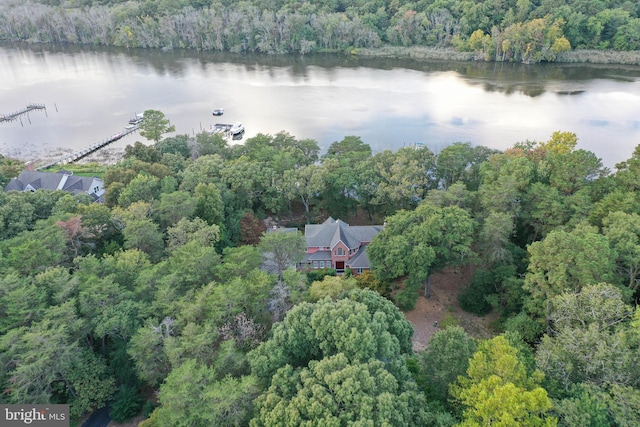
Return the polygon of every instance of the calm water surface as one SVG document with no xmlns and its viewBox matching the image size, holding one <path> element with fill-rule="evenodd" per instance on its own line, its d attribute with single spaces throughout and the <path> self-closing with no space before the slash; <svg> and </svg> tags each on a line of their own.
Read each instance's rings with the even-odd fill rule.
<svg viewBox="0 0 640 427">
<path fill-rule="evenodd" d="M 260 133 L 274 134 L 283 130 L 299 138 L 313 138 L 326 150 L 331 143 L 349 135 L 358 135 L 377 152 L 422 142 L 436 152 L 451 143 L 461 140 L 502 150 L 524 140 L 546 141 L 555 130 L 576 132 L 580 147 L 595 152 L 608 167 L 629 157 L 640 140 L 640 67 L 585 66 L 552 64 L 540 65 L 428 62 L 386 59 L 362 59 L 327 56 L 286 57 L 242 56 L 192 52 L 133 51 L 0 45 L 0 113 L 10 113 L 32 102 L 46 104 L 47 112 L 34 111 L 17 122 L 0 123 L 0 153 L 28 158 L 43 158 L 64 150 L 76 150 L 121 131 L 130 117 L 147 109 L 162 110 L 180 134 L 194 134 L 218 122 L 244 122 L 246 129 L 245 139 Z M 143 138 L 134 133 L 113 145 L 118 149 Z M 212 109 L 222 107 L 226 110 L 223 117 L 212 117 Z"/>
</svg>

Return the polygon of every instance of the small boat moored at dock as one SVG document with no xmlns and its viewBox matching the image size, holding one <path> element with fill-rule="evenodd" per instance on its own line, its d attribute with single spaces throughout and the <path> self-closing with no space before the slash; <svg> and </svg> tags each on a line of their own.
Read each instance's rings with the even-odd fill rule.
<svg viewBox="0 0 640 427">
<path fill-rule="evenodd" d="M 129 124 L 132 125 L 136 125 L 140 124 L 143 120 L 143 113 L 139 113 L 129 120 Z"/>
<path fill-rule="evenodd" d="M 230 128 L 229 132 L 233 135 L 235 135 L 243 133 L 245 130 L 245 129 L 241 122 L 237 122 Z"/>
<path fill-rule="evenodd" d="M 242 139 L 243 134 L 244 136 L 245 129 L 241 122 L 237 122 L 234 124 L 217 123 L 212 125 L 209 131 L 212 134 L 219 134 L 227 138 L 232 137 L 233 140 L 237 140 Z"/>
</svg>

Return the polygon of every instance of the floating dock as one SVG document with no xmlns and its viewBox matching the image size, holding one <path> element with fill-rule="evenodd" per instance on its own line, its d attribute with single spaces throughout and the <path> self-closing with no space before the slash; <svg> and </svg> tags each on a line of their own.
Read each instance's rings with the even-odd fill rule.
<svg viewBox="0 0 640 427">
<path fill-rule="evenodd" d="M 30 112 L 34 110 L 46 110 L 46 106 L 43 104 L 39 104 L 31 103 L 24 108 L 18 111 L 8 114 L 0 114 L 0 122 L 9 122 L 17 120 L 21 116 Z"/>
<path fill-rule="evenodd" d="M 218 133 L 228 134 L 233 126 L 232 124 L 228 124 L 219 123 L 212 125 L 212 126 L 209 132 L 213 134 Z"/>
</svg>

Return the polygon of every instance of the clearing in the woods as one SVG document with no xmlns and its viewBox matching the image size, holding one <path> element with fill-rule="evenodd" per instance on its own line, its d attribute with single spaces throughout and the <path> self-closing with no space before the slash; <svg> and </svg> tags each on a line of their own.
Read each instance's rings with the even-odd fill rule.
<svg viewBox="0 0 640 427">
<path fill-rule="evenodd" d="M 414 309 L 405 313 L 406 318 L 414 325 L 413 345 L 414 351 L 420 351 L 426 348 L 432 335 L 445 324 L 456 324 L 464 328 L 469 335 L 478 338 L 487 338 L 493 335 L 491 324 L 496 318 L 491 314 L 480 317 L 464 311 L 458 304 L 458 294 L 473 280 L 474 266 L 465 266 L 467 267 L 448 268 L 431 276 L 431 287 L 430 298 L 425 298 L 423 290 Z"/>
</svg>

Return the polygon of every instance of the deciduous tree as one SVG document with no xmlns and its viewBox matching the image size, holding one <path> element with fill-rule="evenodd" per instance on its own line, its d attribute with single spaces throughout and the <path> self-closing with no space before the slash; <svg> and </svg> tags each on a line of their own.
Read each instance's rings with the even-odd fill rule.
<svg viewBox="0 0 640 427">
<path fill-rule="evenodd" d="M 173 369 L 160 389 L 159 400 L 162 406 L 156 410 L 155 421 L 157 426 L 194 427 L 201 427 L 219 425 L 238 427 L 247 425 L 252 414 L 253 402 L 257 394 L 256 380 L 252 376 L 237 378 L 227 376 L 223 378 L 219 378 L 214 368 L 199 364 L 193 358 Z"/>
<path fill-rule="evenodd" d="M 188 135 L 178 135 L 170 138 L 166 138 L 161 141 L 156 141 L 155 148 L 161 153 L 170 153 L 179 155 L 185 158 L 189 158 L 191 153 L 190 141 Z M 173 130 L 166 130 L 162 133 L 170 132 Z"/>
<path fill-rule="evenodd" d="M 197 201 L 187 191 L 175 191 L 170 193 L 165 193 L 160 195 L 160 200 L 154 203 L 151 214 L 153 219 L 159 224 L 161 230 L 165 230 L 177 224 L 181 219 L 191 219 L 196 211 L 196 207 Z"/>
<path fill-rule="evenodd" d="M 297 370 L 290 365 L 284 366 L 276 372 L 269 388 L 257 401 L 257 415 L 251 422 L 251 427 L 264 427 L 282 425 L 305 425 L 328 426 L 355 425 L 421 426 L 426 424 L 426 403 L 420 393 L 416 391 L 415 383 L 400 380 L 387 371 L 382 361 L 372 359 L 367 361 L 353 361 L 343 354 L 339 353 L 316 361 L 311 361 L 308 367 Z"/>
<path fill-rule="evenodd" d="M 281 281 L 283 273 L 287 268 L 292 267 L 303 260 L 306 249 L 306 241 L 303 235 L 299 232 L 276 232 L 267 232 L 263 234 L 259 246 L 264 258 L 265 263 L 270 272 L 277 274 L 278 277 Z"/>
<path fill-rule="evenodd" d="M 629 325 L 633 309 L 623 301 L 622 292 L 613 285 L 605 284 L 584 286 L 579 292 L 566 292 L 553 298 L 550 305 L 550 317 L 553 332 L 543 337 L 536 354 L 538 365 L 545 373 L 553 386 L 561 392 L 566 392 L 574 385 L 581 383 L 588 383 L 600 386 L 615 384 L 622 386 L 636 386 L 640 384 L 640 371 L 635 360 L 633 341 Z"/>
<path fill-rule="evenodd" d="M 544 376 L 539 370 L 530 374 L 518 356 L 518 351 L 512 347 L 504 336 L 498 336 L 490 340 L 481 342 L 478 349 L 470 360 L 467 375 L 458 377 L 458 381 L 450 389 L 452 396 L 464 406 L 462 426 L 475 426 L 500 425 L 512 427 L 525 426 L 557 426 L 557 419 L 547 415 L 552 405 L 545 389 L 541 387 L 540 383 Z"/>
<path fill-rule="evenodd" d="M 531 294 L 532 300 L 526 303 L 527 307 L 534 313 L 541 317 L 548 312 L 546 305 L 548 300 L 566 291 L 578 292 L 583 286 L 604 282 L 610 282 L 615 279 L 613 275 L 615 268 L 615 254 L 610 248 L 608 239 L 597 232 L 596 228 L 582 223 L 572 231 L 555 230 L 549 233 L 544 240 L 532 243 L 528 248 L 530 260 L 524 286 Z"/>
<path fill-rule="evenodd" d="M 299 198 L 305 208 L 305 214 L 307 219 L 307 223 L 311 223 L 310 212 L 311 201 L 319 197 L 325 187 L 328 173 L 327 169 L 318 165 L 311 164 L 297 169 L 288 170 L 284 172 L 283 183 L 285 194 L 290 201 Z"/>
<path fill-rule="evenodd" d="M 389 280 L 408 275 L 409 285 L 414 290 L 426 281 L 431 273 L 449 264 L 463 264 L 466 258 L 472 258 L 471 245 L 476 224 L 467 211 L 456 206 L 438 207 L 424 202 L 414 211 L 402 211 L 388 218 L 383 231 L 376 236 L 368 247 L 368 254 L 375 274 L 382 280 Z"/>
<path fill-rule="evenodd" d="M 276 370 L 288 364 L 294 367 L 305 367 L 312 360 L 317 360 L 340 353 L 344 354 L 349 361 L 365 362 L 371 358 L 389 361 L 391 371 L 400 355 L 411 352 L 411 336 L 414 330 L 395 306 L 389 301 L 372 291 L 366 290 L 354 290 L 335 302 L 328 299 L 322 300 L 314 304 L 300 303 L 290 310 L 282 322 L 274 326 L 271 338 L 249 354 L 252 372 L 268 384 Z"/>
<path fill-rule="evenodd" d="M 454 383 L 458 377 L 465 374 L 469 366 L 469 361 L 477 349 L 475 340 L 471 337 L 459 326 L 452 326 L 436 332 L 431 339 L 427 348 L 421 356 L 421 363 L 425 378 L 428 396 L 441 402 L 446 403 L 450 384 Z"/>
<path fill-rule="evenodd" d="M 171 125 L 170 122 L 161 111 L 149 109 L 143 113 L 143 120 L 140 124 L 140 135 L 148 139 L 157 143 L 159 142 L 163 134 L 175 131 L 175 126 Z"/>
<path fill-rule="evenodd" d="M 605 218 L 603 222 L 604 227 L 603 231 L 616 255 L 616 262 L 617 270 L 623 279 L 623 281 L 630 290 L 635 291 L 640 288 L 640 215 L 633 213 L 613 212 Z"/>
</svg>

